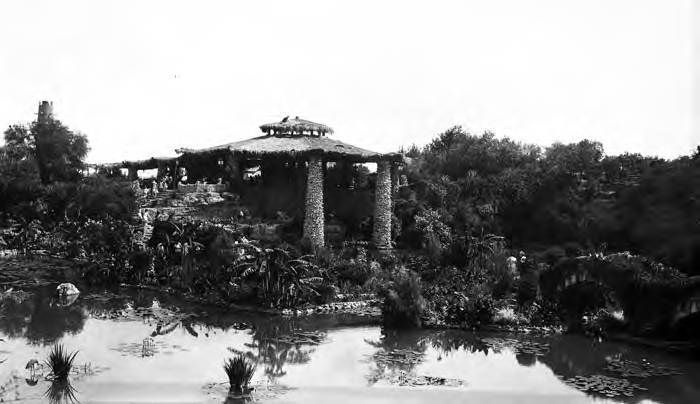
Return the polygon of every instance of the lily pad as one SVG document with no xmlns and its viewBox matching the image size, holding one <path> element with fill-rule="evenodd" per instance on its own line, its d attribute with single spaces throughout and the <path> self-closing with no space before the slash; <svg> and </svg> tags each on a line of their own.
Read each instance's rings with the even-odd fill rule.
<svg viewBox="0 0 700 404">
<path fill-rule="evenodd" d="M 532 341 L 521 340 L 513 338 L 506 338 L 493 337 L 482 339 L 482 342 L 488 347 L 497 352 L 501 351 L 505 348 L 511 349 L 516 354 L 530 354 L 538 356 L 542 356 L 549 352 L 550 345 L 547 343 Z"/>
<path fill-rule="evenodd" d="M 682 373 L 676 368 L 662 365 L 654 364 L 645 359 L 638 361 L 627 360 L 619 358 L 606 358 L 606 365 L 605 370 L 619 374 L 623 377 L 627 377 L 646 378 L 654 376 L 666 376 L 681 375 Z"/>
<path fill-rule="evenodd" d="M 611 398 L 623 395 L 627 397 L 633 397 L 635 390 L 646 390 L 645 388 L 636 384 L 632 383 L 625 379 L 618 378 L 602 375 L 592 375 L 590 376 L 576 376 L 563 380 L 564 383 L 583 392 L 601 395 Z"/>
</svg>

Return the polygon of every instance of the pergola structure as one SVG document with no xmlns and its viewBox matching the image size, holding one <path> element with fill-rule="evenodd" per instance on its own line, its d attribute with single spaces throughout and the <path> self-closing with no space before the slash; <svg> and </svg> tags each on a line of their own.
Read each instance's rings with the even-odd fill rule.
<svg viewBox="0 0 700 404">
<path fill-rule="evenodd" d="M 181 165 L 187 166 L 182 162 L 193 156 L 208 156 L 225 166 L 226 171 L 231 177 L 231 184 L 239 183 L 242 178 L 241 167 L 245 167 L 246 162 L 277 161 L 292 159 L 305 165 L 306 173 L 306 188 L 304 210 L 303 235 L 314 248 L 323 247 L 325 243 L 324 198 L 324 167 L 327 162 L 360 163 L 373 162 L 377 164 L 373 234 L 371 239 L 377 249 L 391 249 L 392 182 L 396 182 L 396 168 L 403 160 L 402 155 L 398 153 L 390 153 L 384 154 L 364 149 L 327 137 L 333 130 L 325 125 L 297 118 L 291 119 L 287 116 L 282 121 L 259 126 L 264 135 L 258 137 L 203 149 L 176 149 L 181 155 L 178 159 Z"/>
<path fill-rule="evenodd" d="M 152 157 L 144 160 L 124 161 L 113 163 L 91 164 L 87 167 L 107 171 L 105 172 L 114 173 L 118 170 L 127 169 L 128 171 L 127 177 L 131 180 L 138 179 L 138 170 L 145 170 L 158 169 L 158 178 L 160 178 L 164 172 L 168 171 L 175 172 L 177 165 L 177 157 Z"/>
</svg>

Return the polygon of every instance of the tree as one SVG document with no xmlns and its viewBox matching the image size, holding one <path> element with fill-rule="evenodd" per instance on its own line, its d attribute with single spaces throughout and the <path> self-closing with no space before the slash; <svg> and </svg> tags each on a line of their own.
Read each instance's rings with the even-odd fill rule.
<svg viewBox="0 0 700 404">
<path fill-rule="evenodd" d="M 84 168 L 84 159 L 89 149 L 87 138 L 81 134 L 76 134 L 56 119 L 45 123 L 34 122 L 29 127 L 22 125 L 12 125 L 4 132 L 5 144 L 1 149 L 0 160 L 4 175 L 26 177 L 36 170 L 42 183 L 46 184 L 59 181 L 74 181 L 80 176 L 80 170 Z"/>
<path fill-rule="evenodd" d="M 53 120 L 42 124 L 36 122 L 29 125 L 11 125 L 4 133 L 5 144 L 0 147 L 0 210 L 5 218 L 12 217 L 29 221 L 40 217 L 47 213 L 45 202 L 58 199 L 68 200 L 74 192 L 61 198 L 57 190 L 62 191 L 74 189 L 77 181 L 80 177 L 80 170 L 85 167 L 83 160 L 88 150 L 87 138 L 83 135 L 74 133 L 59 121 Z M 62 215 L 65 208 L 59 209 Z"/>
<path fill-rule="evenodd" d="M 81 134 L 76 134 L 55 119 L 45 123 L 34 122 L 30 129 L 30 134 L 34 143 L 34 153 L 41 180 L 43 184 L 59 181 L 73 181 L 79 178 L 80 170 L 84 168 L 84 159 L 89 149 L 87 138 Z"/>
<path fill-rule="evenodd" d="M 39 176 L 33 152 L 34 144 L 26 126 L 12 125 L 5 132 L 5 145 L 0 148 L 0 212 L 27 217 L 36 216 L 30 213 L 36 211 L 34 207 L 39 185 Z"/>
</svg>

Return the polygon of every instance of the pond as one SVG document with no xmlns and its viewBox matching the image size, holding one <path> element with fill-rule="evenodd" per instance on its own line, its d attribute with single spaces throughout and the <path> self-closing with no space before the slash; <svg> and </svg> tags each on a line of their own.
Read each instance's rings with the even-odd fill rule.
<svg viewBox="0 0 700 404">
<path fill-rule="evenodd" d="M 185 303 L 167 295 L 129 289 L 110 291 L 85 291 L 73 302 L 61 302 L 53 296 L 53 288 L 44 287 L 3 300 L 0 321 L 0 397 L 5 402 L 70 402 L 71 397 L 82 402 L 194 402 L 217 403 L 252 402 L 318 403 L 364 402 L 379 403 L 462 402 L 574 403 L 609 402 L 700 403 L 700 363 L 654 350 L 610 342 L 597 343 L 578 336 L 537 337 L 513 334 L 476 333 L 457 331 L 385 331 L 371 318 L 347 315 L 292 318 L 239 311 L 224 311 Z M 56 388 L 42 376 L 44 368 L 25 369 L 31 359 L 42 362 L 55 342 L 78 351 L 69 390 Z M 228 388 L 222 367 L 224 359 L 242 351 L 257 362 L 253 392 L 246 398 L 227 397 Z"/>
</svg>

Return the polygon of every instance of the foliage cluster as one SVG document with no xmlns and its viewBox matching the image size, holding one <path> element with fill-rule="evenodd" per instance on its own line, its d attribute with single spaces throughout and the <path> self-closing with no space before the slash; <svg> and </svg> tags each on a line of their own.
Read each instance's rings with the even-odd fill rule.
<svg viewBox="0 0 700 404">
<path fill-rule="evenodd" d="M 238 354 L 232 358 L 228 358 L 224 363 L 223 368 L 228 378 L 231 390 L 237 393 L 242 393 L 248 386 L 256 369 L 256 365 L 243 354 Z"/>
<path fill-rule="evenodd" d="M 478 136 L 467 133 L 459 126 L 444 132 L 422 149 L 414 147 L 407 153 L 411 160 L 404 170 L 408 184 L 398 192 L 394 210 L 402 228 L 397 233 L 400 246 L 415 249 L 422 248 L 431 255 L 437 255 L 455 235 L 502 234 L 515 245 L 538 251 L 556 248 L 596 251 L 607 248 L 619 251 L 627 250 L 646 255 L 692 274 L 700 268 L 700 192 L 695 185 L 700 179 L 700 152 L 669 161 L 635 154 L 606 156 L 600 143 L 588 140 L 570 144 L 556 143 L 546 148 L 520 143 L 488 133 Z"/>
<path fill-rule="evenodd" d="M 65 349 L 63 345 L 59 344 L 54 345 L 45 362 L 49 369 L 53 378 L 60 380 L 66 380 L 69 375 L 75 359 L 79 351 L 70 352 Z"/>
<path fill-rule="evenodd" d="M 382 311 L 384 324 L 390 327 L 420 327 L 422 323 L 422 317 L 426 307 L 426 303 L 422 295 L 421 283 L 418 274 L 403 267 L 400 267 L 388 273 L 388 278 L 378 290 L 379 297 L 382 298 Z"/>
</svg>

